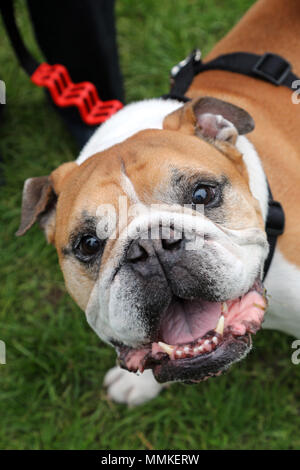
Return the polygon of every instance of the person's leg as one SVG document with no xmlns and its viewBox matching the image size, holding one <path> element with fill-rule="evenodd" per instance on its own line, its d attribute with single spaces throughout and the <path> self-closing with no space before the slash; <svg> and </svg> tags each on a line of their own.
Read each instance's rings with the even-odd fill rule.
<svg viewBox="0 0 300 470">
<path fill-rule="evenodd" d="M 123 83 L 118 57 L 114 11 L 114 0 L 43 0 L 27 0 L 28 5 L 36 37 L 40 47 L 47 60 L 50 64 L 60 63 L 67 67 L 73 82 L 90 81 L 96 86 L 100 99 L 105 100 L 113 99 L 124 100 Z M 61 108 L 58 110 L 66 120 L 71 131 L 82 146 L 94 129 L 83 123 L 73 109 Z"/>
</svg>

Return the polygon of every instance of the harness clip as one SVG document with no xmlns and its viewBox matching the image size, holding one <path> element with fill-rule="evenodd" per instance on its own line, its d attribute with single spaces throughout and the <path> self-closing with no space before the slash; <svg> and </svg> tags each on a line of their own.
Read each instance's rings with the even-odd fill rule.
<svg viewBox="0 0 300 470">
<path fill-rule="evenodd" d="M 170 72 L 171 78 L 175 78 L 178 74 L 185 66 L 191 62 L 198 62 L 201 60 L 201 56 L 202 54 L 200 49 L 196 49 L 184 59 L 174 66 L 172 68 Z"/>
<path fill-rule="evenodd" d="M 267 52 L 262 55 L 252 69 L 253 73 L 276 85 L 281 85 L 291 70 L 291 64 L 280 56 L 276 54 L 271 53 Z"/>
</svg>

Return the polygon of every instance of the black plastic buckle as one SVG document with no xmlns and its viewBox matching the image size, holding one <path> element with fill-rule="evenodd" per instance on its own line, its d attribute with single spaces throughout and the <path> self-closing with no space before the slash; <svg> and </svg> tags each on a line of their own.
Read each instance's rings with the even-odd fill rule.
<svg viewBox="0 0 300 470">
<path fill-rule="evenodd" d="M 291 70 L 291 64 L 279 55 L 267 52 L 262 55 L 254 66 L 252 70 L 255 74 L 260 76 L 270 82 L 276 85 L 281 85 Z M 274 74 L 274 72 L 274 65 L 276 70 Z M 271 73 L 270 68 L 273 68 L 272 72 Z"/>
<path fill-rule="evenodd" d="M 273 200 L 269 200 L 269 206 L 266 224 L 266 234 L 273 236 L 278 236 L 284 234 L 285 219 L 284 212 L 280 202 Z"/>
</svg>

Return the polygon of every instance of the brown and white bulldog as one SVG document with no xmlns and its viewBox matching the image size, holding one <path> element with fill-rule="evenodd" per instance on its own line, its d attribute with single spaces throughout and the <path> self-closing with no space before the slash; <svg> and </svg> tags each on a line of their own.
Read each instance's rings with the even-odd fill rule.
<svg viewBox="0 0 300 470">
<path fill-rule="evenodd" d="M 268 253 L 268 245 L 264 228 L 268 207 L 267 175 L 275 198 L 281 201 L 286 214 L 286 229 L 278 244 L 266 282 L 270 300 L 264 325 L 300 337 L 300 225 L 299 220 L 300 194 L 300 153 L 299 146 L 300 108 L 292 102 L 290 90 L 242 75 L 220 71 L 209 71 L 196 77 L 187 94 L 193 100 L 184 105 L 176 100 L 152 99 L 128 105 L 96 131 L 75 162 L 65 163 L 46 177 L 28 179 L 24 186 L 21 224 L 17 234 L 22 236 L 37 220 L 43 228 L 48 241 L 56 246 L 67 289 L 86 315 L 88 322 L 102 340 L 115 347 L 121 366 L 110 370 L 105 379 L 109 395 L 117 401 L 137 405 L 155 396 L 165 382 L 179 381 L 194 383 L 219 374 L 247 354 L 251 347 L 251 335 L 261 327 L 267 303 L 261 280 L 264 263 Z M 300 24 L 300 7 L 296 0 L 260 0 L 215 48 L 208 58 L 239 50 L 260 53 L 270 51 L 282 55 L 293 64 L 294 72 L 300 76 L 299 38 Z"/>
</svg>

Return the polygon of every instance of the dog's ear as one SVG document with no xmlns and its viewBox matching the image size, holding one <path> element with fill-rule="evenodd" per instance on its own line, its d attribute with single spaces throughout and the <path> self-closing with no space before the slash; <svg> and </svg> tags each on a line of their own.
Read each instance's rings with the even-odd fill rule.
<svg viewBox="0 0 300 470">
<path fill-rule="evenodd" d="M 78 165 L 74 162 L 69 162 L 59 166 L 57 169 L 48 176 L 36 177 L 27 179 L 24 184 L 22 200 L 21 220 L 20 225 L 16 233 L 17 236 L 23 236 L 37 220 L 44 231 L 49 244 L 54 242 L 56 204 L 58 196 L 67 178 Z"/>
<path fill-rule="evenodd" d="M 170 114 L 164 119 L 163 125 L 163 129 L 176 130 L 192 135 L 194 134 L 207 140 L 213 142 L 218 141 L 227 142 L 231 144 L 235 144 L 237 136 L 251 132 L 254 128 L 254 121 L 247 111 L 237 106 L 213 97 L 202 97 L 188 103 L 174 112 Z"/>
</svg>

